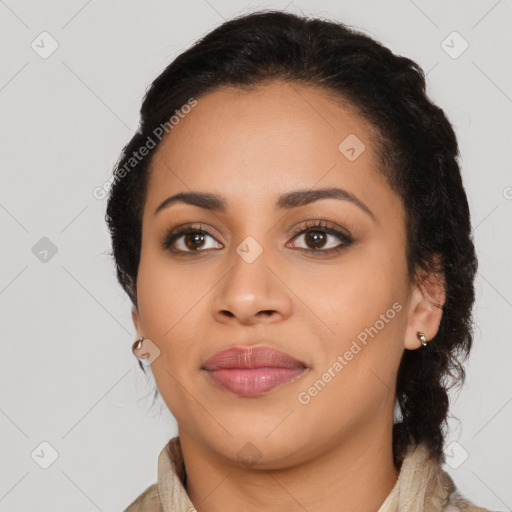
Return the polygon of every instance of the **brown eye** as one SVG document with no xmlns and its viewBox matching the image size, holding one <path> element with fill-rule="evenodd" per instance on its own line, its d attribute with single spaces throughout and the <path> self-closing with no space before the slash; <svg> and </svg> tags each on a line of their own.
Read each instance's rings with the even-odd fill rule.
<svg viewBox="0 0 512 512">
<path fill-rule="evenodd" d="M 295 248 L 304 249 L 316 250 L 326 252 L 341 246 L 348 245 L 348 242 L 342 234 L 338 235 L 316 230 L 308 230 L 297 236 L 294 240 L 299 240 L 303 238 L 305 246 Z M 342 241 L 340 244 L 340 238 Z"/>
<path fill-rule="evenodd" d="M 192 250 L 197 249 L 203 246 L 205 242 L 204 238 L 205 238 L 203 233 L 197 232 L 195 233 L 191 233 L 184 235 L 184 243 L 186 247 Z"/>
<path fill-rule="evenodd" d="M 183 253 L 202 252 L 206 249 L 217 248 L 222 248 L 222 245 L 217 243 L 212 235 L 203 229 L 193 229 L 190 228 L 173 231 L 166 236 L 162 243 L 163 247 L 175 253 Z"/>
<path fill-rule="evenodd" d="M 353 239 L 348 235 L 328 225 L 326 221 L 314 221 L 306 225 L 306 228 L 299 232 L 293 239 L 293 244 L 287 246 L 310 252 L 327 254 L 345 249 L 353 243 Z M 302 247 L 297 246 L 297 241 L 303 239 Z"/>
<path fill-rule="evenodd" d="M 305 241 L 308 246 L 314 248 L 318 249 L 323 247 L 325 243 L 327 238 L 326 234 L 319 231 L 310 231 L 305 234 Z"/>
</svg>

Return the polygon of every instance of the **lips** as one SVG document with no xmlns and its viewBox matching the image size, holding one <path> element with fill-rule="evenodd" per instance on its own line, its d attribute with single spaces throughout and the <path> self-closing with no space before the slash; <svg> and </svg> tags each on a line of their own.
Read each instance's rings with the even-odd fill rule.
<svg viewBox="0 0 512 512">
<path fill-rule="evenodd" d="M 266 392 L 280 385 L 294 380 L 307 370 L 307 366 L 301 361 L 286 353 L 264 346 L 257 347 L 235 347 L 219 352 L 206 361 L 203 368 L 208 374 L 213 383 L 240 396 L 256 396 Z"/>
<path fill-rule="evenodd" d="M 261 347 L 241 348 L 232 348 L 219 352 L 210 358 L 204 365 L 204 369 L 211 371 L 223 368 L 236 368 L 243 369 L 269 367 L 296 368 L 299 367 L 306 368 L 305 364 L 286 353 L 267 347 L 259 346 Z"/>
</svg>

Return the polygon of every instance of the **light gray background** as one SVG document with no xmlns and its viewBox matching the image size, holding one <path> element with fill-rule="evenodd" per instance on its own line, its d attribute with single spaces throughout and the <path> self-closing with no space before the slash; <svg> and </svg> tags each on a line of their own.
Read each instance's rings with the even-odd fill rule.
<svg viewBox="0 0 512 512">
<path fill-rule="evenodd" d="M 512 504 L 512 396 L 510 318 L 512 313 L 511 234 L 512 206 L 512 143 L 511 1 L 326 1 L 229 2 L 224 0 L 158 1 L 61 1 L 48 2 L 0 0 L 0 15 L 2 20 L 0 84 L 2 180 L 0 206 L 3 260 L 0 271 L 1 341 L 0 461 L 0 511 L 120 511 L 156 479 L 157 457 L 167 440 L 176 434 L 175 422 L 165 407 L 149 410 L 152 382 L 146 382 L 130 349 L 135 336 L 130 317 L 130 303 L 117 284 L 109 257 L 110 241 L 103 218 L 106 201 L 93 198 L 92 190 L 107 181 L 120 151 L 138 125 L 138 110 L 145 89 L 174 57 L 215 26 L 234 15 L 264 8 L 276 8 L 334 18 L 363 29 L 393 50 L 417 61 L 428 74 L 429 95 L 443 108 L 457 131 L 462 155 L 463 177 L 469 199 L 480 266 L 476 282 L 475 345 L 469 360 L 467 382 L 461 393 L 453 396 L 452 413 L 462 424 L 451 421 L 449 471 L 462 493 L 480 505 L 495 510 L 511 510 Z M 32 41 L 40 53 L 52 48 L 45 30 L 58 42 L 58 49 L 45 60 L 31 48 Z M 38 465 L 52 455 L 44 441 L 59 453 L 55 462 L 45 470 Z M 57 254 L 39 252 L 45 236 L 56 246 Z M 453 58 L 463 47 L 454 30 L 470 45 L 464 53 Z"/>
</svg>

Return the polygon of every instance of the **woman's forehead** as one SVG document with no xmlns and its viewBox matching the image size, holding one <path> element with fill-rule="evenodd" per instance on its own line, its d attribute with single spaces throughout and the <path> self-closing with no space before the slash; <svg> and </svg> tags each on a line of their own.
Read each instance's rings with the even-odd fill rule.
<svg viewBox="0 0 512 512">
<path fill-rule="evenodd" d="M 196 107 L 162 141 L 156 151 L 151 166 L 152 170 L 162 169 L 162 178 L 166 178 L 166 171 L 186 173 L 188 178 L 196 182 L 203 179 L 210 183 L 213 175 L 217 179 L 234 179 L 244 173 L 249 177 L 277 180 L 301 180 L 306 184 L 332 172 L 346 174 L 346 179 L 369 179 L 369 171 L 379 168 L 372 141 L 373 134 L 367 123 L 356 113 L 334 104 L 330 99 L 322 97 L 317 89 L 299 88 L 285 84 L 272 84 L 265 86 L 265 91 L 241 91 L 234 89 L 215 91 L 199 99 Z"/>
</svg>

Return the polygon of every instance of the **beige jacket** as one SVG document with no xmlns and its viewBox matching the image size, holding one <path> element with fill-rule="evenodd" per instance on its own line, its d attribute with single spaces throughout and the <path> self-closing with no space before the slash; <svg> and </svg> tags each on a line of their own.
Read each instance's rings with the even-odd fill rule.
<svg viewBox="0 0 512 512">
<path fill-rule="evenodd" d="M 402 464 L 397 482 L 377 512 L 492 512 L 475 505 L 463 498 L 457 490 L 450 476 L 428 456 L 428 452 L 424 445 L 410 445 Z M 184 486 L 185 468 L 179 438 L 174 436 L 163 449 L 158 460 L 158 482 L 150 486 L 126 508 L 124 512 L 196 512 Z"/>
</svg>

